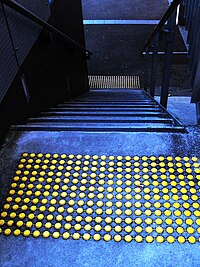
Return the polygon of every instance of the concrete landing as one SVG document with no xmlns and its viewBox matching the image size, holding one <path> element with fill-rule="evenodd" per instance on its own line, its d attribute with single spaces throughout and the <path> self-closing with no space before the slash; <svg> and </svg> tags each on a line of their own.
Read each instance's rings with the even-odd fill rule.
<svg viewBox="0 0 200 267">
<path fill-rule="evenodd" d="M 93 0 L 82 0 L 83 9 L 83 13 L 84 19 L 126 19 L 145 19 L 149 20 L 156 19 L 160 19 L 166 10 L 168 6 L 168 1 L 166 0 L 151 1 L 147 0 L 143 1 L 137 0 L 126 0 L 118 2 L 111 0 L 105 0 L 101 1 Z"/>
<path fill-rule="evenodd" d="M 191 97 L 179 96 L 172 96 L 168 98 L 168 106 L 167 110 L 179 120 L 186 126 L 194 126 L 197 124 L 196 113 L 196 105 L 193 103 L 191 103 Z M 161 97 L 157 97 L 155 98 L 159 103 L 160 98 Z"/>
<path fill-rule="evenodd" d="M 126 243 L 123 241 L 119 243 L 112 241 L 108 243 L 101 241 L 65 240 L 48 238 L 48 239 L 28 237 L 5 237 L 0 235 L 0 255 L 1 261 L 0 266 L 18 267 L 37 266 L 71 266 L 75 267 L 90 266 L 157 266 L 199 266 L 199 257 L 200 243 L 192 244 L 166 244 L 168 243 L 159 244 L 155 242 L 150 244 L 145 243 Z M 133 133 L 129 134 L 121 133 L 90 134 L 92 133 L 36 132 L 10 132 L 5 141 L 0 153 L 0 160 L 1 164 L 0 169 L 1 197 L 0 201 L 2 205 L 16 168 L 20 156 L 24 151 L 48 153 L 86 154 L 111 155 L 153 155 L 157 156 L 162 155 L 181 156 L 195 156 L 200 157 L 199 149 L 200 145 L 199 137 L 200 129 L 193 127 L 188 127 L 189 134 L 175 134 Z"/>
</svg>

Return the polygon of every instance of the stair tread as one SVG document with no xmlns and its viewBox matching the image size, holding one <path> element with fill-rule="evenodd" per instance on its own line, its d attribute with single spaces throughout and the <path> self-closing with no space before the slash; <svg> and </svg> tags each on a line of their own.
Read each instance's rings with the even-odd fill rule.
<svg viewBox="0 0 200 267">
<path fill-rule="evenodd" d="M 70 99 L 67 101 L 49 109 L 49 111 L 41 112 L 38 118 L 29 118 L 26 125 L 15 125 L 11 127 L 12 130 L 39 131 L 70 131 L 115 132 L 185 132 L 185 128 L 153 99 L 148 94 L 141 90 L 105 89 L 97 89 L 90 92 L 75 99 Z"/>
<path fill-rule="evenodd" d="M 51 126 L 52 125 L 57 126 L 55 125 L 62 126 L 73 127 L 77 126 L 82 127 L 87 127 L 91 126 L 97 128 L 105 126 L 108 127 L 133 127 L 138 126 L 138 122 L 105 122 L 107 123 L 101 122 L 87 122 L 83 121 L 83 122 L 46 122 L 44 123 L 43 121 L 43 125 L 47 125 Z M 165 125 L 170 126 L 172 125 L 169 123 L 166 124 L 157 122 L 154 123 L 150 122 L 144 122 L 143 125 L 139 124 L 141 128 L 142 127 L 147 126 L 149 127 L 162 126 L 166 127 L 167 126 Z M 26 125 L 42 125 L 41 123 L 37 122 L 30 122 Z"/>
<path fill-rule="evenodd" d="M 73 117 L 75 116 L 67 117 L 57 117 L 52 116 L 50 117 L 45 117 L 31 118 L 27 121 L 98 121 L 96 122 L 101 121 L 125 121 L 129 122 L 134 121 L 139 121 L 143 122 L 147 121 L 156 122 L 161 121 L 159 122 L 173 121 L 173 119 L 171 118 L 167 118 L 151 117 L 153 118 L 145 117 L 134 117 L 136 118 L 130 117 L 124 117 L 126 118 L 121 117 L 117 117 L 111 118 L 113 117 L 99 116 L 96 117 L 92 116 L 83 116 L 80 118 L 79 116 Z"/>
</svg>

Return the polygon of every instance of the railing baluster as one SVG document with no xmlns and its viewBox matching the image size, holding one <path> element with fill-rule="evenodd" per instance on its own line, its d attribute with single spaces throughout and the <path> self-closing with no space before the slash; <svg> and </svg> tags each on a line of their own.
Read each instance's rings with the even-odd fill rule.
<svg viewBox="0 0 200 267">
<path fill-rule="evenodd" d="M 193 88 L 194 84 L 194 83 L 196 72 L 197 67 L 199 58 L 200 50 L 200 2 L 199 5 L 197 12 L 197 16 L 196 25 L 194 36 L 194 42 L 193 46 L 190 47 L 191 51 L 190 52 L 191 57 L 190 55 L 191 62 L 190 62 L 191 80 L 191 88 Z"/>
<path fill-rule="evenodd" d="M 183 2 L 184 10 L 184 17 L 186 17 L 188 8 L 188 3 L 189 1 L 188 0 L 184 0 Z"/>
<path fill-rule="evenodd" d="M 195 0 L 190 1 L 192 0 L 189 0 L 188 5 L 186 16 L 186 29 L 188 30 L 189 29 L 190 21 L 192 16 L 193 2 Z"/>
<path fill-rule="evenodd" d="M 200 102 L 197 102 L 196 105 L 196 110 L 197 120 L 197 124 L 200 125 Z"/>
<path fill-rule="evenodd" d="M 152 62 L 151 73 L 150 90 L 150 94 L 153 98 L 155 95 L 155 91 L 157 76 L 157 72 L 158 58 L 158 54 L 159 40 L 159 36 L 158 34 L 155 38 L 155 40 L 153 46 L 153 51 Z"/>
<path fill-rule="evenodd" d="M 189 54 L 191 61 L 190 66 L 190 70 L 192 70 L 194 64 L 193 64 L 196 60 L 196 53 L 198 49 L 197 48 L 199 42 L 200 42 L 199 38 L 200 30 L 199 32 L 200 22 L 200 0 L 197 6 L 194 19 L 194 23 L 195 25 L 193 29 L 192 38 L 189 48 Z"/>
<path fill-rule="evenodd" d="M 146 48 L 144 56 L 144 89 L 147 93 L 148 87 L 148 62 L 149 54 L 149 50 L 150 49 Z"/>
<path fill-rule="evenodd" d="M 200 53 L 198 50 L 199 54 L 198 52 L 197 66 L 195 70 L 194 71 L 194 77 L 193 88 L 192 97 L 191 101 L 194 103 L 196 103 L 200 102 Z M 200 41 L 199 43 L 199 48 L 200 46 Z"/>
<path fill-rule="evenodd" d="M 195 21 L 197 9 L 198 7 L 198 0 L 193 0 L 192 12 L 191 17 L 189 24 L 188 31 L 187 43 L 191 45 L 192 45 L 193 29 L 194 31 L 195 23 L 197 21 Z"/>
<path fill-rule="evenodd" d="M 161 97 L 160 102 L 163 107 L 167 108 L 167 106 L 169 90 L 170 83 L 171 71 L 172 60 L 174 43 L 175 28 L 176 22 L 176 9 L 172 14 L 168 21 L 166 35 L 166 46 L 164 64 L 163 75 L 162 82 L 161 93 Z"/>
<path fill-rule="evenodd" d="M 200 0 L 184 0 L 182 1 L 174 0 L 169 8 L 159 23 L 156 27 L 148 40 L 145 45 L 143 51 L 145 51 L 144 56 L 145 54 L 144 88 L 146 92 L 148 87 L 147 81 L 148 73 L 147 60 L 149 56 L 150 52 L 150 48 L 153 47 L 153 53 L 151 71 L 150 94 L 153 98 L 155 94 L 156 78 L 157 61 L 158 51 L 158 47 L 155 38 L 158 38 L 158 34 L 161 29 L 168 18 L 167 28 L 164 32 L 166 37 L 166 48 L 165 53 L 163 73 L 161 93 L 161 98 L 160 102 L 163 107 L 167 107 L 168 96 L 170 83 L 173 49 L 175 29 L 176 17 L 176 8 L 178 4 L 183 3 L 184 9 L 184 13 L 186 20 L 186 28 L 188 31 L 188 36 L 187 41 L 189 44 L 189 54 L 191 61 L 190 65 L 191 79 L 191 88 L 193 89 L 192 94 L 191 102 L 196 103 L 197 111 L 197 121 L 200 125 Z M 151 46 L 152 42 L 155 45 Z"/>
</svg>

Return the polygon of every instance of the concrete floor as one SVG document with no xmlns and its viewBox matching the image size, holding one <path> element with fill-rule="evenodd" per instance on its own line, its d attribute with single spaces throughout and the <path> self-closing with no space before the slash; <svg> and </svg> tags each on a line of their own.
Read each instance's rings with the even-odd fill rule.
<svg viewBox="0 0 200 267">
<path fill-rule="evenodd" d="M 196 111 L 196 104 L 192 103 L 191 102 L 191 97 L 179 96 L 172 96 L 168 98 L 168 105 L 167 110 L 173 115 L 186 126 L 194 126 L 197 124 Z M 157 97 L 155 98 L 159 103 L 160 98 L 161 97 Z"/>
<path fill-rule="evenodd" d="M 79 241 L 48 238 L 49 239 L 39 238 L 35 239 L 31 237 L 15 237 L 11 236 L 7 237 L 0 235 L 0 267 L 41 267 L 45 266 L 52 267 L 62 266 L 79 267 L 98 267 L 103 266 L 107 267 L 114 266 L 121 267 L 144 266 L 153 267 L 161 266 L 170 267 L 174 266 L 179 267 L 189 266 L 194 267 L 200 266 L 200 244 L 198 243 L 192 245 L 188 244 L 181 245 L 177 243 L 171 244 L 164 243 L 160 244 L 155 243 L 149 244 L 143 243 L 139 244 L 134 242 L 130 243 L 120 242 L 120 243 L 100 241 L 101 242 L 77 240 Z M 188 129 L 188 134 L 150 133 L 88 133 L 72 132 L 68 133 L 62 132 L 10 132 L 6 138 L 0 152 L 0 207 L 2 206 L 8 190 L 20 156 L 25 151 L 31 152 L 54 153 L 96 154 L 131 155 L 164 155 L 195 156 L 200 157 L 200 127 L 190 127 Z M 85 4 L 92 6 L 91 13 L 85 13 L 85 18 L 90 19 L 94 9 L 98 11 L 96 17 L 102 19 L 102 7 L 108 11 L 104 13 L 106 18 L 114 18 L 108 10 L 113 10 L 118 9 L 118 18 L 122 18 L 125 13 L 127 18 L 133 19 L 132 10 L 127 4 L 133 5 L 140 19 L 149 17 L 149 13 L 144 14 L 142 8 L 139 13 L 135 6 L 141 6 L 141 1 L 138 1 L 138 5 L 134 5 L 135 2 L 126 0 L 126 5 L 123 4 L 123 8 L 112 1 L 105 1 L 101 2 L 85 0 Z M 165 7 L 165 1 L 158 0 L 156 4 L 158 9 L 156 15 L 151 16 L 152 20 L 159 18 Z M 146 1 L 147 6 L 151 5 L 150 12 L 154 14 L 153 6 L 156 1 Z M 119 16 L 119 11 L 124 10 L 123 14 Z M 178 111 L 173 110 L 174 113 Z"/>
<path fill-rule="evenodd" d="M 22 236 L 16 237 L 12 236 L 6 237 L 0 234 L 0 267 L 38 267 L 49 266 L 53 267 L 62 266 L 78 267 L 93 266 L 114 266 L 119 267 L 128 266 L 152 266 L 181 267 L 186 266 L 195 267 L 200 266 L 199 262 L 200 252 L 200 244 L 198 243 L 192 245 L 187 243 L 183 245 L 177 243 L 171 244 L 166 243 L 160 244 L 155 242 L 148 244 L 144 242 L 140 244 L 135 242 L 127 243 L 123 241 L 119 243 L 112 241 L 108 243 L 101 241 L 98 242 L 81 240 L 75 241 L 71 239 L 67 240 L 60 238 L 56 240 L 51 237 L 47 239 L 30 237 L 26 238 Z M 103 133 L 59 132 L 10 132 L 5 140 L 0 152 L 0 206 L 2 206 L 6 197 L 11 182 L 20 156 L 23 152 L 50 153 L 113 155 L 153 155 L 157 156 L 161 155 L 184 156 L 195 156 L 200 157 L 200 153 L 199 149 L 200 145 L 200 127 L 189 126 L 188 128 L 188 134 L 152 133 Z M 186 115 L 188 108 L 183 109 L 181 103 L 188 106 L 188 99 L 169 98 L 169 110 L 175 114 L 179 114 L 181 120 L 192 117 L 190 113 Z M 191 120 L 186 123 L 190 124 Z"/>
<path fill-rule="evenodd" d="M 195 266 L 200 266 L 199 261 L 200 243 L 192 245 L 188 244 L 181 245 L 177 243 L 171 244 L 164 243 L 159 245 L 155 242 L 151 244 L 141 243 L 126 243 L 123 241 L 119 243 L 112 241 L 108 243 L 104 241 L 99 242 L 78 240 L 79 241 L 59 239 L 55 240 L 51 238 L 46 239 L 42 238 L 35 239 L 31 237 L 15 237 L 11 236 L 7 237 L 0 235 L 0 267 L 55 266 L 68 266 L 72 267 L 93 266 L 170 266 Z M 200 148 L 200 128 L 192 127 L 188 127 L 189 134 L 175 134 L 163 133 L 159 134 L 151 133 L 85 133 L 73 132 L 69 133 L 59 132 L 10 132 L 5 141 L 0 153 L 0 180 L 1 186 L 0 190 L 1 196 L 0 202 L 3 203 L 19 159 L 22 152 L 26 151 L 30 152 L 55 153 L 96 154 L 100 155 L 104 154 L 111 155 L 164 155 L 195 156 L 200 157 L 199 146 Z"/>
<path fill-rule="evenodd" d="M 28 239 L 21 237 L 16 238 L 12 237 L 12 238 L 0 240 L 2 244 L 0 250 L 0 256 L 1 258 L 0 267 L 41 267 L 45 266 L 50 267 L 56 267 L 61 266 L 66 267 L 70 266 L 71 267 L 123 267 L 125 266 L 130 267 L 177 267 L 196 267 L 200 266 L 199 259 L 199 254 L 200 244 L 189 245 L 187 244 L 182 245 L 178 244 L 155 244 L 157 243 L 147 244 L 144 243 L 140 244 L 130 243 L 128 244 L 124 242 L 116 243 L 113 241 L 107 243 L 103 241 L 96 242 L 92 241 L 85 241 L 81 240 L 77 241 L 69 240 L 66 241 L 61 239 L 55 240 L 51 238 L 47 240 L 28 238 Z M 9 254 L 7 251 L 9 248 Z"/>
<path fill-rule="evenodd" d="M 84 25 L 85 30 L 86 46 L 94 53 L 88 63 L 89 74 L 94 75 L 139 75 L 143 78 L 145 65 L 147 64 L 150 72 L 151 62 L 151 57 L 146 63 L 141 53 L 147 39 L 153 31 L 155 25 Z M 172 75 L 171 86 L 180 86 L 178 87 L 188 88 L 188 78 L 189 74 L 186 56 L 175 56 L 172 68 Z M 186 50 L 177 26 L 176 31 L 175 45 L 174 50 L 177 51 L 186 51 Z M 164 57 L 159 55 L 158 74 L 158 84 L 161 84 L 162 74 L 162 69 Z M 165 51 L 165 46 L 163 42 L 161 42 L 159 51 Z"/>
<path fill-rule="evenodd" d="M 112 0 L 103 0 L 99 1 L 95 0 L 82 0 L 83 10 L 83 15 L 84 19 L 88 20 L 93 19 L 142 19 L 153 20 L 160 19 L 166 10 L 168 6 L 168 0 L 146 0 L 142 1 L 138 0 L 126 0 L 119 2 Z"/>
</svg>

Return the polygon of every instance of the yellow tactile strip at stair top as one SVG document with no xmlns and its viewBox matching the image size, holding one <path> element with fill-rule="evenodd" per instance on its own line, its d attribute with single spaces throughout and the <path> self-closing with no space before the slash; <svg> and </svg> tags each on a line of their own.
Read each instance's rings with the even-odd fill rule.
<svg viewBox="0 0 200 267">
<path fill-rule="evenodd" d="M 195 157 L 189 158 L 154 156 L 147 157 L 125 156 L 69 155 L 24 153 L 21 158 L 0 217 L 0 232 L 7 236 L 11 234 L 17 236 L 21 235 L 38 237 L 40 236 L 57 238 L 62 237 L 66 239 L 70 238 L 77 239 L 82 238 L 86 240 L 90 239 L 97 240 L 104 239 L 105 241 L 114 240 L 118 242 L 122 240 L 140 242 L 144 241 L 150 243 L 155 240 L 160 243 L 166 241 L 170 243 L 176 242 L 183 243 L 187 241 L 193 243 L 200 241 L 200 210 L 199 206 L 200 188 L 200 175 L 199 160 Z"/>
</svg>

